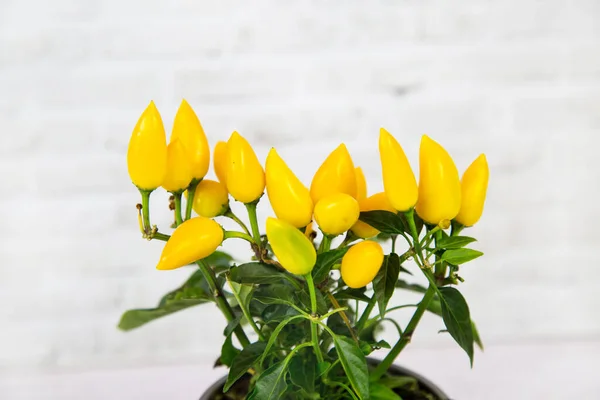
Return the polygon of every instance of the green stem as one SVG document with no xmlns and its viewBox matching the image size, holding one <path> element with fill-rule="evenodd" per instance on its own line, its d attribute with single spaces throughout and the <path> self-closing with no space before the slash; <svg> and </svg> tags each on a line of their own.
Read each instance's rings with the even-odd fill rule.
<svg viewBox="0 0 600 400">
<path fill-rule="evenodd" d="M 333 237 L 329 235 L 325 234 L 323 234 L 323 238 L 319 246 L 318 253 L 319 254 L 329 251 Z"/>
<path fill-rule="evenodd" d="M 211 291 L 212 292 L 218 307 L 224 315 L 227 321 L 230 322 L 236 318 L 232 308 L 227 301 L 223 292 L 219 286 L 214 272 L 204 260 L 200 260 L 196 262 L 208 284 Z M 243 348 L 250 344 L 250 343 L 241 325 L 239 325 L 235 328 L 234 332 Z"/>
<path fill-rule="evenodd" d="M 437 226 L 436 226 L 428 232 L 420 242 L 420 244 L 421 248 L 427 247 L 428 244 L 431 240 L 441 229 L 439 225 Z"/>
<path fill-rule="evenodd" d="M 182 211 L 181 207 L 182 203 L 182 195 L 181 191 L 176 193 L 172 193 L 174 197 L 175 211 L 175 219 L 176 227 L 182 224 L 183 222 L 182 215 Z"/>
<path fill-rule="evenodd" d="M 233 231 L 224 231 L 224 240 L 232 238 L 237 238 L 245 240 L 251 243 L 254 243 L 254 239 L 249 235 L 245 233 L 241 232 Z"/>
<path fill-rule="evenodd" d="M 143 225 L 144 233 L 149 235 L 151 228 L 150 218 L 149 211 L 149 203 L 150 195 L 152 191 L 150 190 L 145 190 L 139 189 L 142 199 L 142 205 Z"/>
<path fill-rule="evenodd" d="M 425 265 L 425 261 L 422 254 L 419 239 L 419 237 L 414 219 L 414 207 L 405 213 L 406 218 L 408 222 L 412 237 L 413 241 L 413 246 L 415 250 L 415 258 L 420 258 L 423 265 Z"/>
<path fill-rule="evenodd" d="M 353 400 L 359 400 L 359 399 L 354 393 L 351 389 L 350 387 L 343 383 L 335 381 L 329 381 L 328 384 L 330 386 L 337 386 L 341 387 L 347 391 L 351 396 Z"/>
<path fill-rule="evenodd" d="M 391 252 L 394 253 L 395 253 L 395 251 L 397 235 L 392 235 L 391 238 Z"/>
<path fill-rule="evenodd" d="M 435 275 L 438 279 L 442 280 L 445 277 L 446 273 L 446 263 L 444 262 L 440 262 L 440 258 L 437 252 L 436 251 L 435 262 L 436 263 L 435 270 Z M 435 234 L 435 240 L 436 246 L 437 248 L 437 244 L 442 238 L 442 231 L 437 231 Z"/>
<path fill-rule="evenodd" d="M 187 190 L 188 194 L 187 195 L 186 207 L 185 216 L 185 220 L 189 220 L 191 217 L 195 194 L 197 187 L 201 180 L 193 179 L 189 186 Z"/>
<path fill-rule="evenodd" d="M 410 341 L 413 334 L 420 320 L 434 296 L 436 292 L 435 286 L 430 285 L 409 322 L 403 334 L 388 354 L 375 369 L 371 373 L 371 380 L 378 380 L 385 374 L 396 358 L 404 348 Z"/>
<path fill-rule="evenodd" d="M 226 274 L 226 279 L 228 283 L 231 288 L 233 294 L 241 309 L 244 316 L 258 336 L 261 341 L 265 341 L 266 340 L 264 336 L 256 324 L 249 311 L 246 307 L 241 298 L 239 294 L 235 288 L 230 278 L 229 273 Z"/>
<path fill-rule="evenodd" d="M 155 239 L 164 241 L 168 241 L 170 239 L 170 235 L 163 234 L 159 232 L 154 232 L 150 234 L 150 239 Z"/>
<path fill-rule="evenodd" d="M 335 309 L 320 317 L 319 320 L 322 321 L 332 315 L 339 312 L 343 312 L 349 309 L 347 308 L 349 307 L 343 307 Z"/>
<path fill-rule="evenodd" d="M 373 293 L 373 296 L 367 305 L 357 324 L 356 325 L 356 329 L 359 333 L 363 329 L 366 322 L 368 321 L 370 314 L 375 306 L 377 302 L 375 295 Z"/>
<path fill-rule="evenodd" d="M 251 234 L 248 228 L 244 223 L 244 222 L 237 217 L 230 208 L 222 215 L 224 216 L 231 219 L 235 222 L 243 229 L 246 234 L 251 235 Z"/>
<path fill-rule="evenodd" d="M 311 335 L 312 343 L 315 353 L 317 360 L 319 363 L 324 361 L 324 359 L 319 345 L 319 341 L 317 329 L 317 324 L 318 322 L 313 319 L 317 317 L 317 308 L 316 293 L 313 279 L 311 273 L 305 275 L 306 282 L 309 289 L 310 298 L 311 304 L 311 311 L 312 315 L 311 322 Z"/>
<path fill-rule="evenodd" d="M 247 209 L 251 227 L 252 231 L 252 235 L 256 244 L 260 247 L 261 240 L 257 217 L 257 205 L 258 201 L 253 202 L 245 204 Z"/>
<path fill-rule="evenodd" d="M 386 312 L 387 313 L 397 310 L 405 308 L 414 307 L 418 307 L 418 304 L 404 304 L 406 305 L 402 305 L 389 308 Z"/>
</svg>

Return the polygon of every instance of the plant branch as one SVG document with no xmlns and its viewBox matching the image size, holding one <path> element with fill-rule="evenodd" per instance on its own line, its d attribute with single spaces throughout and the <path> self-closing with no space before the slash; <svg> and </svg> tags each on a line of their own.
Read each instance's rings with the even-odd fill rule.
<svg viewBox="0 0 600 400">
<path fill-rule="evenodd" d="M 254 240 L 251 236 L 247 234 L 242 232 L 232 231 L 224 231 L 224 235 L 223 240 L 229 239 L 232 238 L 236 238 L 245 240 L 252 244 L 254 244 Z"/>
<path fill-rule="evenodd" d="M 238 291 L 235 288 L 232 281 L 231 281 L 229 273 L 226 274 L 226 279 L 228 283 L 231 288 L 233 294 L 241 309 L 244 316 L 258 336 L 261 341 L 265 341 L 266 340 L 260 329 L 259 329 L 246 306 L 243 302 Z"/>
<path fill-rule="evenodd" d="M 310 298 L 311 304 L 311 311 L 312 315 L 311 322 L 311 335 L 312 343 L 318 363 L 324 362 L 324 359 L 319 345 L 319 341 L 317 329 L 317 325 L 318 321 L 314 321 L 317 316 L 317 309 L 316 294 L 314 282 L 310 272 L 305 275 L 306 282 L 309 289 Z"/>
<path fill-rule="evenodd" d="M 175 211 L 174 209 L 175 221 L 175 225 L 176 227 L 182 224 L 183 222 L 182 215 L 182 211 L 181 207 L 182 203 L 182 195 L 181 191 L 176 193 L 172 193 L 174 197 Z"/>
<path fill-rule="evenodd" d="M 354 341 L 358 344 L 359 342 L 358 338 L 353 328 L 352 329 L 352 325 L 345 312 L 346 308 L 342 308 L 341 307 L 337 300 L 332 294 L 328 292 L 327 294 L 329 299 L 334 307 L 339 310 L 340 309 L 341 309 L 340 314 L 341 317 L 344 323 L 347 327 Z"/>
<path fill-rule="evenodd" d="M 250 203 L 245 204 L 248 214 L 250 222 L 252 232 L 252 236 L 256 245 L 260 246 L 261 242 L 261 238 L 259 229 L 258 225 L 257 214 L 257 207 L 258 199 L 257 201 Z"/>
<path fill-rule="evenodd" d="M 251 235 L 251 234 L 248 228 L 244 222 L 235 215 L 231 209 L 230 207 L 223 215 L 225 217 L 229 218 L 238 224 L 244 231 L 247 235 Z"/>
<path fill-rule="evenodd" d="M 185 215 L 185 220 L 189 220 L 191 217 L 192 209 L 196 192 L 197 187 L 201 180 L 202 179 L 198 180 L 194 178 L 188 187 L 187 192 L 188 192 L 187 197 Z"/>
</svg>

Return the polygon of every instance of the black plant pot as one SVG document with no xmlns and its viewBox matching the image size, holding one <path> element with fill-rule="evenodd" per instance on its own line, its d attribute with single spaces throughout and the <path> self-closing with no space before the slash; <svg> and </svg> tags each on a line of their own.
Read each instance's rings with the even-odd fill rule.
<svg viewBox="0 0 600 400">
<path fill-rule="evenodd" d="M 427 379 L 416 373 L 410 370 L 400 366 L 392 365 L 389 370 L 389 374 L 396 376 L 405 376 L 415 378 L 418 382 L 421 389 L 435 396 L 436 399 L 441 400 L 451 400 L 440 388 Z M 223 388 L 227 378 L 226 376 L 220 379 L 207 389 L 205 393 L 201 396 L 200 400 L 213 400 L 221 398 Z M 376 366 L 379 362 L 379 360 L 368 358 L 369 365 Z"/>
</svg>

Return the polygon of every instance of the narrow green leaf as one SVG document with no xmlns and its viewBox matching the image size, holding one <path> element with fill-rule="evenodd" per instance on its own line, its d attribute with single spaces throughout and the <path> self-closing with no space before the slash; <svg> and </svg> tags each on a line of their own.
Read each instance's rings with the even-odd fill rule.
<svg viewBox="0 0 600 400">
<path fill-rule="evenodd" d="M 404 376 L 387 376 L 378 381 L 382 384 L 391 389 L 401 388 L 407 386 L 413 387 L 417 387 L 418 382 L 416 378 L 412 377 Z"/>
<path fill-rule="evenodd" d="M 220 273 L 221 272 L 229 269 L 233 260 L 232 256 L 224 252 L 220 251 L 215 251 L 210 255 L 203 260 L 210 266 L 213 267 L 216 273 Z"/>
<path fill-rule="evenodd" d="M 479 251 L 470 249 L 462 248 L 458 248 L 460 249 L 445 250 L 441 257 L 441 260 L 453 265 L 459 265 L 467 262 L 479 257 L 483 255 L 483 253 Z"/>
<path fill-rule="evenodd" d="M 448 236 L 436 242 L 436 247 L 439 249 L 456 249 L 461 248 L 477 240 L 471 237 L 463 236 Z"/>
<path fill-rule="evenodd" d="M 287 318 L 292 316 L 299 315 L 298 311 L 286 304 L 272 304 L 266 306 L 263 311 L 259 314 L 264 322 L 268 324 L 277 323 Z M 253 302 L 255 303 L 262 304 L 257 302 Z"/>
<path fill-rule="evenodd" d="M 336 263 L 340 262 L 345 253 L 348 251 L 349 247 L 343 247 L 343 248 L 331 250 L 324 253 L 319 254 L 316 261 L 315 266 L 312 271 L 313 280 L 316 285 L 324 281 L 333 267 Z"/>
<path fill-rule="evenodd" d="M 257 379 L 253 390 L 248 399 L 263 400 L 273 400 L 282 398 L 287 388 L 287 385 L 285 377 L 287 372 L 287 366 L 285 361 L 283 361 L 273 365 L 263 372 Z"/>
<path fill-rule="evenodd" d="M 330 362 L 324 361 L 317 364 L 317 377 L 319 377 L 325 373 L 331 366 L 332 365 Z"/>
<path fill-rule="evenodd" d="M 357 300 L 366 302 L 370 302 L 370 298 L 364 294 L 365 292 L 365 288 L 357 289 L 352 289 L 348 288 L 338 292 L 333 296 L 338 300 Z"/>
<path fill-rule="evenodd" d="M 371 400 L 401 400 L 403 399 L 390 388 L 380 383 L 375 382 L 370 384 L 370 392 Z"/>
<path fill-rule="evenodd" d="M 369 379 L 367 363 L 365 356 L 361 350 L 352 339 L 344 336 L 334 335 L 333 338 L 336 350 L 341 364 L 352 387 L 356 392 L 361 400 L 369 400 Z"/>
<path fill-rule="evenodd" d="M 472 329 L 473 333 L 473 337 L 475 342 L 482 352 L 483 350 L 484 352 L 484 346 L 476 326 L 474 322 L 471 320 Z"/>
<path fill-rule="evenodd" d="M 307 318 L 303 315 L 297 315 L 288 318 L 279 323 L 273 331 L 270 336 L 266 346 L 262 355 L 259 360 L 259 363 L 262 364 L 265 358 L 268 354 L 271 348 L 275 343 L 278 336 L 284 327 L 289 323 L 294 320 L 302 318 Z"/>
<path fill-rule="evenodd" d="M 290 276 L 284 272 L 279 270 L 273 266 L 257 262 L 252 262 L 240 265 L 231 268 L 230 275 L 231 280 L 238 283 L 251 284 L 261 284 L 280 283 L 285 280 L 289 280 Z"/>
<path fill-rule="evenodd" d="M 233 359 L 232 363 L 223 392 L 227 392 L 232 385 L 239 379 L 256 363 L 263 353 L 266 346 L 265 342 L 255 342 L 247 346 Z"/>
<path fill-rule="evenodd" d="M 303 349 L 302 353 L 292 359 L 289 365 L 289 373 L 292 383 L 304 389 L 309 394 L 315 392 L 315 385 L 317 361 L 315 356 L 311 349 Z"/>
<path fill-rule="evenodd" d="M 397 282 L 400 271 L 400 264 L 398 254 L 392 253 L 385 257 L 381 267 L 378 272 L 373 281 L 374 294 L 376 297 L 381 317 L 385 316 L 387 305 L 394 292 L 395 286 Z"/>
<path fill-rule="evenodd" d="M 296 302 L 294 290 L 291 286 L 282 284 L 273 284 L 271 285 L 265 285 L 261 286 L 255 290 L 253 298 L 258 301 L 264 304 L 290 304 L 295 305 Z"/>
<path fill-rule="evenodd" d="M 233 361 L 241 351 L 233 346 L 231 334 L 225 338 L 226 339 L 222 347 L 220 360 L 223 365 L 230 367 Z"/>
<path fill-rule="evenodd" d="M 469 308 L 462 294 L 456 289 L 452 287 L 442 287 L 438 289 L 441 296 L 440 300 L 442 311 L 442 317 L 449 333 L 470 358 L 471 367 L 473 363 L 473 355 L 474 351 L 473 346 L 474 340 Z"/>
<path fill-rule="evenodd" d="M 408 228 L 403 218 L 398 214 L 392 212 L 381 210 L 371 211 L 361 212 L 359 219 L 364 222 L 383 233 L 394 235 L 400 234 L 406 232 Z"/>
<path fill-rule="evenodd" d="M 224 331 L 224 336 L 230 336 L 233 332 L 238 326 L 243 316 L 242 314 L 238 314 L 235 318 L 228 322 L 228 323 Z"/>
</svg>

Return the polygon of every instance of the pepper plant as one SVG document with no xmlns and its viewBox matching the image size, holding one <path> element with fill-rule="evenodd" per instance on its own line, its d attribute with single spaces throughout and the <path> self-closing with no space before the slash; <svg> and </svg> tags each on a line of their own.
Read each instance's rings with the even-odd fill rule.
<svg viewBox="0 0 600 400">
<path fill-rule="evenodd" d="M 432 398 L 431 394 L 421 393 L 417 381 L 389 374 L 389 369 L 415 333 L 423 314 L 429 312 L 441 317 L 442 331 L 449 334 L 473 361 L 474 345 L 482 346 L 466 301 L 456 286 L 463 282 L 459 266 L 483 254 L 468 247 L 476 240 L 461 233 L 477 222 L 482 214 L 488 179 L 488 166 L 484 155 L 479 156 L 460 178 L 453 160 L 442 146 L 427 136 L 422 137 L 419 158 L 419 184 L 400 144 L 385 128 L 380 131 L 379 146 L 384 192 L 369 195 L 361 168 L 356 168 L 345 144 L 335 149 L 318 169 L 308 189 L 273 148 L 269 151 L 264 168 L 248 141 L 235 131 L 227 142 L 218 142 L 214 150 L 214 169 L 219 181 L 205 179 L 210 157 L 208 142 L 198 118 L 185 100 L 177 113 L 168 146 L 160 113 L 152 102 L 141 116 L 132 134 L 127 155 L 129 175 L 142 196 L 138 209 L 140 229 L 145 239 L 166 242 L 156 267 L 159 271 L 191 266 L 191 277 L 181 286 L 163 297 L 156 308 L 129 310 L 122 317 L 118 327 L 127 331 L 167 315 L 204 303 L 214 303 L 223 314 L 224 341 L 216 364 L 230 368 L 221 398 L 278 399 L 389 399 Z M 160 186 L 172 194 L 170 206 L 174 214 L 172 234 L 151 224 L 149 209 L 150 194 Z M 247 262 L 240 262 L 217 248 L 226 240 L 242 240 L 248 243 Z M 417 304 L 389 304 L 395 291 L 412 291 L 423 297 Z M 390 321 L 397 329 L 397 340 L 391 344 L 378 338 L 383 321 Z M 256 207 L 269 200 L 275 216 L 259 222 Z M 415 309 L 405 327 L 394 319 L 394 311 L 403 308 Z M 245 205 L 247 221 L 231 212 L 230 198 Z M 422 275 L 427 283 L 425 287 L 405 280 L 408 274 Z M 240 229 L 226 231 L 218 222 L 229 217 Z M 243 384 L 248 389 L 242 394 L 234 388 Z M 381 359 L 369 362 L 367 356 Z"/>
</svg>

